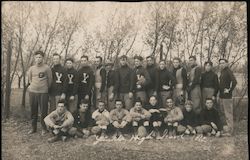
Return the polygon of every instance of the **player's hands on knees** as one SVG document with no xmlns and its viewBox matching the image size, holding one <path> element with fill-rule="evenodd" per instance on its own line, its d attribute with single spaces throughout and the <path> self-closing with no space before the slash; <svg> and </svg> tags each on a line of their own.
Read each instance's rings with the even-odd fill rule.
<svg viewBox="0 0 250 160">
<path fill-rule="evenodd" d="M 115 121 L 112 123 L 115 128 L 120 128 L 120 124 L 116 121 Z"/>
<path fill-rule="evenodd" d="M 145 119 L 147 117 L 145 115 L 141 115 L 141 119 Z"/>
<path fill-rule="evenodd" d="M 122 121 L 121 126 L 121 128 L 123 128 L 127 125 L 127 121 Z"/>
<path fill-rule="evenodd" d="M 54 129 L 58 129 L 62 128 L 62 127 L 58 125 L 54 125 L 53 127 Z"/>
</svg>

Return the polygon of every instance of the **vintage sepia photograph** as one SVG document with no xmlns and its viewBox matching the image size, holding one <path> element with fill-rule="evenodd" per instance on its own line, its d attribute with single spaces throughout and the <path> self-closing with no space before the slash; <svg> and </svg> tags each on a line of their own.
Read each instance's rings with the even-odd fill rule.
<svg viewBox="0 0 250 160">
<path fill-rule="evenodd" d="M 143 160 L 249 160 L 248 135 L 248 58 L 247 3 L 243 1 L 218 1 L 214 2 L 198 1 L 152 1 L 130 2 L 106 1 L 2 1 L 1 6 L 1 104 L 2 150 L 1 159 L 6 160 Z"/>
</svg>

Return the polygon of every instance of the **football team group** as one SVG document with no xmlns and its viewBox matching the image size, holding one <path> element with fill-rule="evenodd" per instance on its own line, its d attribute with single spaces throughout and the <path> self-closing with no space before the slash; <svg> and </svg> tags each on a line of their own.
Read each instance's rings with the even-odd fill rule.
<svg viewBox="0 0 250 160">
<path fill-rule="evenodd" d="M 227 59 L 219 59 L 219 73 L 213 72 L 213 64 L 210 60 L 204 63 L 204 69 L 197 65 L 196 56 L 189 56 L 188 68 L 183 66 L 180 58 L 174 57 L 169 68 L 164 60 L 160 60 L 157 65 L 153 56 L 146 57 L 146 66 L 143 65 L 143 57 L 139 56 L 134 56 L 134 67 L 130 67 L 127 56 L 123 55 L 117 59 L 120 61 L 115 63 L 120 65 L 114 67 L 114 62 L 109 61 L 104 64 L 101 56 L 95 56 L 95 65 L 91 65 L 87 55 L 81 56 L 79 69 L 75 69 L 75 63 L 73 58 L 67 58 L 64 63 L 63 67 L 61 57 L 58 53 L 53 54 L 53 64 L 51 68 L 44 62 L 45 54 L 41 51 L 34 52 L 34 60 L 35 64 L 29 68 L 28 72 L 29 88 L 28 86 L 31 111 L 31 129 L 28 134 L 37 133 L 38 110 L 40 106 L 41 117 L 42 135 L 51 133 L 52 137 L 47 140 L 51 143 L 60 140 L 66 141 L 69 137 L 78 138 L 86 138 L 91 135 L 95 135 L 97 140 L 105 140 L 111 138 L 114 140 L 124 140 L 128 138 L 136 140 L 146 138 L 152 139 L 175 138 L 179 135 L 183 136 L 190 135 L 195 135 L 195 137 L 214 136 L 216 137 L 233 135 L 233 108 L 232 93 L 237 83 L 236 79 L 229 67 Z"/>
</svg>

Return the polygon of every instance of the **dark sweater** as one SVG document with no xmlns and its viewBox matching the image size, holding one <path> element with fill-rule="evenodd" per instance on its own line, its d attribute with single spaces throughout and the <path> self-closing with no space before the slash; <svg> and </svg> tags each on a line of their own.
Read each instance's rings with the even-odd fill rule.
<svg viewBox="0 0 250 160">
<path fill-rule="evenodd" d="M 197 117 L 194 111 L 192 110 L 189 112 L 186 111 L 186 109 L 184 109 L 183 112 L 184 119 L 179 123 L 184 126 L 185 126 L 189 125 L 193 127 L 197 126 Z"/>
<path fill-rule="evenodd" d="M 65 68 L 60 64 L 56 65 L 54 65 L 51 70 L 52 70 L 52 75 L 53 79 L 51 87 L 49 91 L 50 95 L 54 96 L 58 96 L 62 94 L 63 93 L 67 94 L 66 93 L 67 89 L 67 77 Z"/>
<path fill-rule="evenodd" d="M 112 87 L 110 86 L 115 86 L 115 71 L 113 70 L 111 70 L 107 72 L 107 88 Z"/>
<path fill-rule="evenodd" d="M 92 88 L 94 83 L 94 75 L 93 71 L 90 66 L 86 66 L 82 67 L 80 70 L 79 69 L 77 73 L 79 77 L 78 82 L 79 86 L 78 87 L 78 94 L 80 95 L 84 93 L 86 94 L 90 94 Z"/>
<path fill-rule="evenodd" d="M 67 90 L 66 94 L 68 97 L 71 96 L 75 96 L 77 94 L 78 82 L 78 75 L 76 69 L 74 69 L 73 67 L 69 69 L 66 69 L 67 77 Z"/>
<path fill-rule="evenodd" d="M 156 66 L 154 65 L 149 66 L 149 64 L 146 68 L 146 69 L 149 74 L 151 81 L 147 86 L 147 90 L 150 90 L 157 91 L 158 87 L 159 80 L 157 79 L 159 78 L 158 75 L 158 70 Z"/>
<path fill-rule="evenodd" d="M 227 67 L 225 68 L 221 71 L 221 74 L 219 78 L 220 81 L 219 82 L 220 98 L 231 99 L 232 97 L 232 92 L 234 89 L 237 83 L 236 79 L 234 75 L 231 70 Z M 230 92 L 228 93 L 224 93 L 224 90 L 225 88 L 230 89 Z M 231 83 L 231 88 L 230 86 Z"/>
<path fill-rule="evenodd" d="M 91 118 L 92 120 L 91 115 L 91 113 L 87 111 L 84 113 L 82 114 L 81 115 L 77 109 L 73 114 L 74 120 L 74 124 L 72 125 L 78 129 L 86 128 L 90 126 L 91 126 Z"/>
<path fill-rule="evenodd" d="M 159 69 L 158 71 L 159 75 L 158 74 L 159 78 L 158 91 L 169 91 L 173 90 L 173 88 L 175 85 L 176 81 L 172 74 L 165 68 L 163 70 Z M 163 85 L 166 85 L 170 87 L 171 88 L 167 90 L 163 88 Z"/>
<path fill-rule="evenodd" d="M 135 92 L 140 91 L 144 91 L 146 90 L 146 86 L 151 83 L 151 80 L 149 74 L 145 68 L 142 67 L 144 66 L 137 66 L 139 67 L 135 67 L 133 70 L 132 77 L 133 91 Z M 142 77 L 140 76 L 144 76 L 145 80 L 145 83 L 140 86 L 142 87 L 138 88 L 137 85 L 138 80 L 139 82 L 139 77 Z"/>
<path fill-rule="evenodd" d="M 117 84 L 115 90 L 119 93 L 125 93 L 132 92 L 133 88 L 132 83 L 132 69 L 126 65 L 125 66 L 121 66 L 121 67 L 117 69 L 117 71 L 115 75 L 115 83 Z"/>
<path fill-rule="evenodd" d="M 211 125 L 211 122 L 215 123 L 218 129 L 218 130 L 222 130 L 222 125 L 219 115 L 218 111 L 213 107 L 214 108 L 212 108 L 209 110 L 206 108 L 202 110 L 200 114 L 200 119 L 199 117 L 200 121 L 199 120 L 200 124 L 201 125 L 205 125 L 203 124 L 210 125 Z"/>
<path fill-rule="evenodd" d="M 215 90 L 214 95 L 215 96 L 217 95 L 219 88 L 219 83 L 217 74 L 216 74 L 212 71 L 208 71 L 210 72 L 204 72 L 201 77 L 201 88 L 213 88 Z"/>
<path fill-rule="evenodd" d="M 183 89 L 185 90 L 187 88 L 188 82 L 187 73 L 186 69 L 180 66 L 178 67 L 173 69 L 173 74 L 176 80 L 176 71 L 181 68 L 182 68 L 181 73 L 183 80 Z"/>
<path fill-rule="evenodd" d="M 161 113 L 156 113 L 158 112 L 151 113 L 150 111 L 151 115 L 150 120 L 152 122 L 156 121 L 160 121 L 163 120 L 163 117 Z M 151 109 L 155 109 L 159 110 L 160 108 L 158 104 L 157 104 L 154 106 L 153 106 L 150 104 L 149 104 L 145 106 L 145 109 L 149 111 Z"/>
</svg>

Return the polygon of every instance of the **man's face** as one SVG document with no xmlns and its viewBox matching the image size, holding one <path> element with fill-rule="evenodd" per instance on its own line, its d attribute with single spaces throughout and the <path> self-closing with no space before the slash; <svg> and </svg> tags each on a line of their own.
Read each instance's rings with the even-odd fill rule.
<svg viewBox="0 0 250 160">
<path fill-rule="evenodd" d="M 157 102 L 156 98 L 152 96 L 151 98 L 150 96 L 149 103 L 153 106 L 155 106 Z"/>
<path fill-rule="evenodd" d="M 56 55 L 54 56 L 53 57 L 53 64 L 55 65 L 60 64 L 60 56 Z"/>
<path fill-rule="evenodd" d="M 189 63 L 191 66 L 196 64 L 196 60 L 195 62 L 194 58 L 190 58 L 189 61 Z"/>
<path fill-rule="evenodd" d="M 120 64 L 121 66 L 125 66 L 127 63 L 127 59 L 123 58 L 121 59 L 120 60 Z"/>
<path fill-rule="evenodd" d="M 207 72 L 211 70 L 212 68 L 212 67 L 208 62 L 205 66 L 205 71 Z"/>
<path fill-rule="evenodd" d="M 166 102 L 166 107 L 168 108 L 172 108 L 173 106 L 173 100 L 171 99 L 167 99 Z"/>
<path fill-rule="evenodd" d="M 165 64 L 162 60 L 159 64 L 159 67 L 162 71 L 165 67 Z"/>
<path fill-rule="evenodd" d="M 219 65 L 220 69 L 224 69 L 227 65 L 227 62 L 224 60 L 220 60 Z"/>
<path fill-rule="evenodd" d="M 86 57 L 82 57 L 84 58 L 81 58 L 81 65 L 83 66 L 87 66 L 88 64 L 88 59 Z"/>
<path fill-rule="evenodd" d="M 174 68 L 178 68 L 180 64 L 179 60 L 174 60 L 173 63 Z"/>
<path fill-rule="evenodd" d="M 111 65 L 107 65 L 106 68 L 107 71 L 109 71 L 113 68 L 112 67 Z"/>
<path fill-rule="evenodd" d="M 135 66 L 137 67 L 141 66 L 141 61 L 137 59 L 134 59 Z"/>
<path fill-rule="evenodd" d="M 35 57 L 35 64 L 40 65 L 38 64 L 42 64 L 43 60 L 43 56 L 39 54 L 35 55 L 34 59 Z"/>
<path fill-rule="evenodd" d="M 64 103 L 58 103 L 57 107 L 56 111 L 57 109 L 58 114 L 63 114 L 66 110 L 65 105 L 64 107 Z"/>
<path fill-rule="evenodd" d="M 187 112 L 190 112 L 192 110 L 192 106 L 188 104 L 184 106 L 186 107 L 185 108 Z"/>
<path fill-rule="evenodd" d="M 103 102 L 99 102 L 98 104 L 98 108 L 101 112 L 102 111 L 105 109 L 105 104 Z"/>
<path fill-rule="evenodd" d="M 118 110 L 121 110 L 123 106 L 121 101 L 116 101 L 115 105 Z"/>
<path fill-rule="evenodd" d="M 142 106 L 141 102 L 136 102 L 135 105 L 135 109 L 137 110 L 141 110 Z"/>
<path fill-rule="evenodd" d="M 86 112 L 88 108 L 88 104 L 87 104 L 81 103 L 83 104 L 80 104 L 79 108 L 79 112 L 84 113 L 82 112 Z"/>
<path fill-rule="evenodd" d="M 148 58 L 147 59 L 147 65 L 150 66 L 154 64 L 154 62 L 152 58 L 150 57 Z"/>
<path fill-rule="evenodd" d="M 66 62 L 66 67 L 69 69 L 73 67 L 73 62 L 69 60 L 67 61 Z"/>
<path fill-rule="evenodd" d="M 95 64 L 98 66 L 101 65 L 101 59 L 100 58 L 96 58 L 95 60 Z"/>
<path fill-rule="evenodd" d="M 211 100 L 206 100 L 206 103 L 205 103 L 208 110 L 210 110 L 213 106 L 213 101 Z"/>
</svg>

